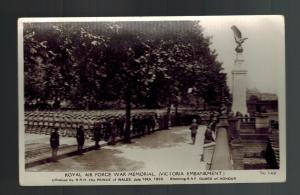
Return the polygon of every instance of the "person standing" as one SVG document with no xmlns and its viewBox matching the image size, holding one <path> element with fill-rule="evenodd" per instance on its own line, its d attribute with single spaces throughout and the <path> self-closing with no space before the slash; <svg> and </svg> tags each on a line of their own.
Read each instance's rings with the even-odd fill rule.
<svg viewBox="0 0 300 195">
<path fill-rule="evenodd" d="M 116 143 L 117 131 L 116 120 L 115 120 L 111 122 L 111 136 L 110 145 L 115 145 Z"/>
<path fill-rule="evenodd" d="M 120 117 L 116 120 L 116 124 L 118 132 L 120 138 L 123 138 L 124 136 L 124 124 L 125 122 L 123 117 L 122 116 Z"/>
<path fill-rule="evenodd" d="M 132 118 L 132 134 L 135 135 L 138 133 L 138 120 L 136 116 L 134 115 Z"/>
<path fill-rule="evenodd" d="M 77 138 L 78 149 L 78 153 L 81 154 L 82 154 L 82 151 L 85 140 L 83 126 L 81 126 L 77 129 L 76 140 Z"/>
<path fill-rule="evenodd" d="M 150 120 L 149 118 L 150 122 L 149 120 L 150 126 L 150 133 L 154 133 L 155 129 L 155 123 L 156 125 L 154 116 L 150 116 Z"/>
<path fill-rule="evenodd" d="M 105 141 L 108 142 L 111 135 L 111 124 L 109 119 L 105 119 L 103 124 L 104 138 Z"/>
<path fill-rule="evenodd" d="M 96 124 L 93 130 L 95 144 L 95 148 L 96 150 L 100 149 L 99 141 L 100 141 L 102 133 L 102 125 L 104 124 L 99 123 L 97 124 Z"/>
<path fill-rule="evenodd" d="M 198 127 L 197 121 L 198 120 L 194 119 L 193 118 L 192 123 L 190 127 L 191 133 L 192 144 L 194 145 L 196 140 L 197 131 Z"/>
<path fill-rule="evenodd" d="M 146 131 L 146 122 L 147 124 L 145 116 L 141 115 L 140 114 L 139 122 L 140 126 L 139 124 L 140 131 L 142 136 L 144 136 Z"/>
<path fill-rule="evenodd" d="M 59 137 L 58 128 L 55 128 L 53 132 L 51 133 L 50 138 L 50 145 L 52 149 L 52 160 L 53 162 L 57 162 L 57 154 L 59 146 Z"/>
</svg>

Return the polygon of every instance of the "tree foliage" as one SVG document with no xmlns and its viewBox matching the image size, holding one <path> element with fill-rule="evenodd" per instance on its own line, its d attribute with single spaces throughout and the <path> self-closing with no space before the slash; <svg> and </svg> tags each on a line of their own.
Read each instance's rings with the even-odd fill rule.
<svg viewBox="0 0 300 195">
<path fill-rule="evenodd" d="M 221 63 L 216 60 L 217 54 L 209 48 L 210 42 L 209 38 L 204 37 L 202 29 L 197 21 L 182 21 L 150 22 L 118 22 L 78 23 L 26 23 L 24 29 L 24 59 L 25 81 L 25 97 L 27 101 L 39 98 L 46 100 L 57 98 L 69 100 L 77 107 L 97 107 L 102 102 L 121 102 L 139 107 L 153 108 L 173 104 L 180 104 L 181 100 L 186 99 L 190 93 L 202 98 L 208 103 L 219 105 L 224 96 L 228 97 L 229 93 L 226 84 L 226 75 L 222 73 Z"/>
</svg>

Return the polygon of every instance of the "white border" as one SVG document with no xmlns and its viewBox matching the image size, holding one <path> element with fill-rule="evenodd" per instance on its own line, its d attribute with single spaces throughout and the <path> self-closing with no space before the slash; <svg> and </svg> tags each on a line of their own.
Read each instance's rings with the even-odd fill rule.
<svg viewBox="0 0 300 195">
<path fill-rule="evenodd" d="M 24 120 L 24 78 L 23 71 L 24 73 L 23 48 L 23 24 L 27 22 L 100 22 L 109 21 L 113 22 L 122 21 L 163 21 L 186 20 L 197 20 L 215 17 L 225 18 L 238 17 L 252 17 L 264 19 L 271 19 L 282 26 L 283 37 L 284 35 L 284 16 L 270 16 L 263 15 L 259 16 L 189 16 L 155 17 L 95 17 L 77 18 L 79 17 L 55 18 L 22 18 L 18 19 L 18 87 L 19 129 L 19 181 L 21 186 L 31 186 L 54 185 L 58 186 L 63 185 L 124 185 L 171 184 L 197 184 L 228 183 L 259 183 L 282 182 L 286 182 L 286 114 L 285 67 L 285 57 L 280 70 L 281 75 L 279 79 L 280 83 L 278 96 L 279 102 L 279 110 L 280 148 L 280 170 L 243 170 L 221 171 L 227 177 L 236 177 L 236 181 L 190 181 L 186 182 L 178 181 L 168 181 L 167 179 L 162 182 L 101 182 L 77 182 L 73 183 L 65 182 L 51 182 L 52 178 L 63 178 L 64 172 L 26 172 L 25 169 Z M 285 46 L 283 46 L 283 55 L 285 56 Z M 275 173 L 275 175 L 269 173 Z"/>
</svg>

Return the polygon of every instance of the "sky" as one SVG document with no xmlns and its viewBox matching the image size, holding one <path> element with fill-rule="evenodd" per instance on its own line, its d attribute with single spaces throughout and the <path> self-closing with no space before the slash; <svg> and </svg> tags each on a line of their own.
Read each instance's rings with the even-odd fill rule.
<svg viewBox="0 0 300 195">
<path fill-rule="evenodd" d="M 245 68 L 248 72 L 247 77 L 247 81 L 248 89 L 256 88 L 261 92 L 276 93 L 277 95 L 280 90 L 284 90 L 282 85 L 285 73 L 284 74 L 285 69 L 284 26 L 284 19 L 280 16 L 260 16 L 256 17 L 254 16 L 232 17 L 226 16 L 228 17 L 204 17 L 200 19 L 200 25 L 203 27 L 205 36 L 211 36 L 211 49 L 215 49 L 218 54 L 218 60 L 223 63 L 224 72 L 227 73 L 228 84 L 231 89 L 231 72 L 234 66 L 236 44 L 234 40 L 234 35 L 231 26 L 236 25 L 242 33 L 242 36 L 248 38 L 243 45 L 244 50 L 243 55 L 245 62 Z"/>
</svg>

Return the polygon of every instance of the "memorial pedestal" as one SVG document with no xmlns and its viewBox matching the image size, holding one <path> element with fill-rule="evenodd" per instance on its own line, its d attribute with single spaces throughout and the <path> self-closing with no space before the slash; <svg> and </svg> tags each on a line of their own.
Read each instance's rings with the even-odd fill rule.
<svg viewBox="0 0 300 195">
<path fill-rule="evenodd" d="M 232 110 L 234 113 L 239 112 L 244 115 L 248 113 L 246 101 L 247 101 L 246 97 L 247 81 L 247 70 L 244 69 L 244 61 L 241 53 L 238 53 L 235 62 L 234 68 L 232 71 L 232 93 L 233 97 Z"/>
<path fill-rule="evenodd" d="M 268 115 L 263 113 L 259 113 L 261 114 L 256 115 L 255 125 L 255 129 L 258 131 L 268 131 L 269 127 L 270 129 L 270 124 Z"/>
</svg>

